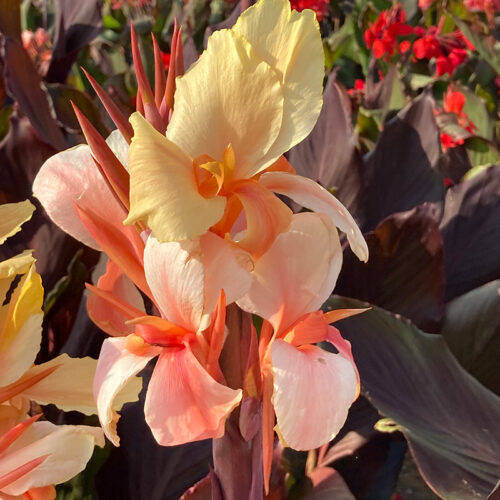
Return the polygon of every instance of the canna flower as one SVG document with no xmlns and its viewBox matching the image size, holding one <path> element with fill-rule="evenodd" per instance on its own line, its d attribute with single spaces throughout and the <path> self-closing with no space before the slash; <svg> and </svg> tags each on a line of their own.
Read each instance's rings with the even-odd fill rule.
<svg viewBox="0 0 500 500">
<path fill-rule="evenodd" d="M 119 417 L 113 409 L 114 399 L 127 383 L 154 358 L 158 358 L 148 388 L 145 403 L 145 417 L 157 442 L 162 445 L 175 445 L 207 438 L 216 438 L 223 435 L 225 420 L 241 399 L 241 389 L 231 389 L 225 385 L 218 364 L 218 360 L 225 338 L 225 305 L 242 296 L 250 285 L 250 277 L 237 260 L 234 252 L 219 236 L 209 233 L 195 241 L 160 243 L 152 235 L 147 240 L 144 257 L 145 274 L 161 317 L 146 315 L 140 294 L 132 287 L 121 280 L 119 269 L 110 261 L 106 273 L 91 290 L 88 306 L 90 316 L 102 329 L 116 337 L 105 340 L 100 355 L 94 386 L 100 421 L 107 436 L 116 446 L 120 442 L 115 428 Z M 250 259 L 240 252 L 240 257 Z"/>
<path fill-rule="evenodd" d="M 441 132 L 440 137 L 442 146 L 445 151 L 450 148 L 453 148 L 458 146 L 464 144 L 464 138 L 473 135 L 477 129 L 477 127 L 463 110 L 466 98 L 464 94 L 451 85 L 446 92 L 443 98 L 443 110 L 437 112 L 437 114 L 449 114 L 454 115 L 457 125 L 464 131 L 464 135 L 451 135 L 445 132 Z"/>
<path fill-rule="evenodd" d="M 329 0 L 291 0 L 290 3 L 292 9 L 300 12 L 306 9 L 310 9 L 314 11 L 316 15 L 318 22 L 320 22 L 325 18 L 328 13 L 329 5 Z"/>
<path fill-rule="evenodd" d="M 489 22 L 493 27 L 495 23 L 494 18 L 496 12 L 500 10 L 500 0 L 465 0 L 465 6 L 469 11 L 484 12 Z"/>
<path fill-rule="evenodd" d="M 413 28 L 409 25 L 405 23 L 406 17 L 405 11 L 399 3 L 389 9 L 381 12 L 379 16 L 375 22 L 370 24 L 364 35 L 364 39 L 367 47 L 373 50 L 374 57 L 378 59 L 383 58 L 387 59 L 395 54 L 401 54 L 406 52 L 410 47 L 408 41 L 399 42 L 399 37 L 406 36 L 413 34 Z"/>
<path fill-rule="evenodd" d="M 236 303 L 243 309 L 266 319 L 261 333 L 259 349 L 263 380 L 263 423 L 264 469 L 268 479 L 271 464 L 273 436 L 274 412 L 276 416 L 276 430 L 284 444 L 298 450 L 314 449 L 331 440 L 341 428 L 347 416 L 348 409 L 359 393 L 359 379 L 349 345 L 329 323 L 363 311 L 342 310 L 325 313 L 319 310 L 324 301 L 329 297 L 339 274 L 342 262 L 342 250 L 337 232 L 330 219 L 323 214 L 301 213 L 294 216 L 289 230 L 280 234 L 266 254 L 256 262 L 252 275 L 252 284 L 247 294 Z M 338 351 L 337 355 L 312 344 L 322 341 L 330 342 Z"/>
<path fill-rule="evenodd" d="M 29 250 L 0 263 L 0 290 L 3 305 L 0 311 L 0 497 L 6 499 L 23 495 L 32 498 L 51 499 L 56 497 L 52 484 L 66 481 L 82 470 L 90 458 L 96 444 L 102 447 L 104 442 L 101 429 L 84 426 L 56 426 L 48 422 L 35 422 L 38 418 L 25 419 L 32 400 L 42 405 L 52 403 L 64 410 L 76 410 L 89 415 L 97 412 L 90 388 L 96 368 L 96 361 L 89 358 L 73 359 L 64 354 L 46 363 L 33 365 L 40 346 L 41 334 L 43 291 L 40 277 L 36 271 L 31 251 Z M 31 218 L 34 208 L 29 201 L 0 205 L 0 244 L 19 231 L 22 224 Z M 132 381 L 129 392 L 124 391 L 117 403 L 117 409 L 126 401 L 135 400 L 139 388 L 138 381 Z"/>
<path fill-rule="evenodd" d="M 459 29 L 446 34 L 441 34 L 442 24 L 445 18 L 443 18 L 438 26 L 431 26 L 426 30 L 420 27 L 415 27 L 415 33 L 420 37 L 413 43 L 413 51 L 416 59 L 435 59 L 436 65 L 436 75 L 441 76 L 448 73 L 452 75 L 458 65 L 462 64 L 467 58 L 467 50 L 474 50 L 474 47 Z"/>
<path fill-rule="evenodd" d="M 134 132 L 129 151 L 130 179 L 130 210 L 124 224 L 140 223 L 149 228 L 159 241 L 182 241 L 198 237 L 209 231 L 234 242 L 257 258 L 264 254 L 277 235 L 288 228 L 293 214 L 274 193 L 288 196 L 307 208 L 327 213 L 341 230 L 345 232 L 354 251 L 364 261 L 368 255 L 366 244 L 356 224 L 345 208 L 329 193 L 311 180 L 297 176 L 282 155 L 310 133 L 318 117 L 322 103 L 322 84 L 324 73 L 324 59 L 320 33 L 314 14 L 308 10 L 301 12 L 291 11 L 287 0 L 261 0 L 243 13 L 232 29 L 216 31 L 210 38 L 206 50 L 184 75 L 176 79 L 175 105 L 165 136 L 137 112 L 130 119 Z"/>
<path fill-rule="evenodd" d="M 23 46 L 32 60 L 39 74 L 43 76 L 47 73 L 52 56 L 52 44 L 49 33 L 40 27 L 34 32 L 25 29 L 21 35 Z"/>
</svg>

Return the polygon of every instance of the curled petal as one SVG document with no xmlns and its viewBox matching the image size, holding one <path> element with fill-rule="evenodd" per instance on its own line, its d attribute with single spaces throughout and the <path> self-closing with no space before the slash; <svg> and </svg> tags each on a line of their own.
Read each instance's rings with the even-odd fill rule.
<svg viewBox="0 0 500 500">
<path fill-rule="evenodd" d="M 21 229 L 21 225 L 30 219 L 35 208 L 28 199 L 18 203 L 11 203 L 0 205 L 0 244 L 3 244 L 7 238 L 17 233 Z"/>
<path fill-rule="evenodd" d="M 315 125 L 322 106 L 322 101 L 324 70 L 324 54 L 318 22 L 312 10 L 292 11 L 287 0 L 260 1 L 243 12 L 232 29 L 249 41 L 257 57 L 265 61 L 275 70 L 281 82 L 284 96 L 283 118 L 278 136 L 265 157 L 264 164 L 277 158 L 307 136 Z M 261 168 L 252 172 L 256 174 Z"/>
<path fill-rule="evenodd" d="M 194 171 L 192 158 L 155 129 L 138 113 L 131 115 L 130 121 L 134 129 L 134 136 L 129 150 L 130 166 L 130 212 L 125 223 L 132 224 L 137 221 L 143 221 L 160 241 L 179 241 L 193 238 L 203 234 L 223 216 L 226 201 L 224 197 L 217 196 L 210 198 L 205 198 L 199 194 Z"/>
<path fill-rule="evenodd" d="M 93 387 L 94 395 L 97 405 L 99 419 L 104 433 L 115 446 L 119 446 L 119 438 L 116 431 L 117 423 L 120 417 L 115 409 L 121 407 L 124 402 L 134 400 L 133 396 L 137 395 L 141 388 L 142 381 L 134 376 L 145 367 L 147 363 L 161 352 L 161 348 L 153 347 L 147 347 L 134 354 L 127 349 L 127 338 L 113 338 L 105 340 L 100 353 Z"/>
<path fill-rule="evenodd" d="M 368 259 L 368 248 L 365 240 L 358 226 L 348 211 L 336 198 L 320 185 L 310 179 L 296 175 L 283 172 L 269 172 L 262 175 L 260 179 L 260 183 L 269 189 L 275 192 L 289 197 L 301 205 L 316 212 L 322 212 L 329 216 L 337 227 L 346 234 L 350 245 L 353 251 L 361 261 L 366 262 Z"/>
<path fill-rule="evenodd" d="M 303 315 L 317 310 L 332 292 L 342 263 L 342 253 L 338 235 L 330 220 L 325 215 L 310 213 L 301 213 L 293 216 L 289 230 L 279 235 L 269 250 L 255 264 L 252 285 L 248 293 L 237 304 L 245 310 L 259 315 L 272 323 L 276 333 L 281 333 Z"/>
<path fill-rule="evenodd" d="M 266 155 L 278 136 L 283 120 L 283 91 L 277 73 L 267 62 L 256 56 L 251 44 L 240 35 L 231 30 L 221 30 L 214 33 L 208 40 L 207 48 L 196 63 L 192 65 L 185 75 L 176 79 L 175 107 L 167 132 L 167 137 L 194 158 L 206 154 L 216 161 L 222 161 L 223 153 L 229 144 L 233 147 L 236 161 L 235 179 L 247 178 L 271 162 Z"/>
<path fill-rule="evenodd" d="M 84 469 L 93 452 L 95 445 L 104 446 L 104 439 L 101 429 L 87 426 L 56 426 L 48 422 L 36 422 L 12 445 L 0 459 L 0 477 L 12 470 L 25 464 L 37 457 L 47 457 L 42 463 L 20 478 L 2 489 L 6 494 L 15 495 L 21 495 L 31 489 L 59 483 L 69 480 Z"/>
<path fill-rule="evenodd" d="M 280 434 L 287 445 L 297 450 L 308 450 L 316 448 L 328 442 L 335 437 L 344 424 L 350 406 L 357 396 L 357 379 L 355 370 L 350 362 L 340 355 L 327 352 L 316 346 L 307 345 L 297 348 L 280 339 L 274 341 L 271 348 L 274 383 L 273 402 Z"/>
<path fill-rule="evenodd" d="M 88 246 L 98 250 L 102 249 L 80 220 L 74 208 L 74 203 L 76 199 L 81 207 L 95 211 L 115 226 L 120 227 L 126 215 L 122 207 L 114 197 L 98 169 L 92 156 L 90 149 L 87 145 L 80 145 L 59 153 L 48 159 L 42 166 L 37 175 L 33 184 L 33 194 L 39 200 L 52 221 L 64 231 Z"/>
<path fill-rule="evenodd" d="M 220 384 L 214 380 L 200 364 L 189 347 L 164 349 L 157 362 L 149 385 L 145 403 L 146 420 L 159 444 L 171 446 L 209 438 L 217 438 L 223 435 L 225 420 L 241 399 L 242 393 L 241 389 L 235 390 Z"/>
</svg>

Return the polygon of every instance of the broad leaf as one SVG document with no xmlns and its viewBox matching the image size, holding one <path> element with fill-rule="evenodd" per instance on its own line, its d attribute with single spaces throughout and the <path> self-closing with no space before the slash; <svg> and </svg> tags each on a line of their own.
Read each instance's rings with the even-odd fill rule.
<svg viewBox="0 0 500 500">
<path fill-rule="evenodd" d="M 352 213 L 357 215 L 362 185 L 361 175 L 363 166 L 361 157 L 356 147 L 356 142 L 352 126 L 350 104 L 345 98 L 335 80 L 335 76 L 332 72 L 329 78 L 323 99 L 323 107 L 317 122 L 311 134 L 289 152 L 290 163 L 294 166 L 299 174 L 310 178 L 318 182 L 328 189 L 333 189 L 336 195 Z"/>
<path fill-rule="evenodd" d="M 19 42 L 7 37 L 4 46 L 5 69 L 4 76 L 9 93 L 18 103 L 22 111 L 27 115 L 40 138 L 57 150 L 63 149 L 67 146 L 64 137 L 52 115 L 47 96 L 41 85 L 41 79 L 27 53 Z"/>
<path fill-rule="evenodd" d="M 424 93 L 401 111 L 385 127 L 374 150 L 366 156 L 366 186 L 364 196 L 366 219 L 365 229 L 369 230 L 375 227 L 378 222 L 392 213 L 411 209 L 427 201 L 441 201 L 444 195 L 444 188 L 442 179 L 435 169 L 441 153 L 438 130 L 434 116 L 432 98 Z"/>
<path fill-rule="evenodd" d="M 313 487 L 311 492 L 306 496 L 306 500 L 327 500 L 331 499 L 342 500 L 355 500 L 355 498 L 347 486 L 339 473 L 333 469 L 328 467 L 318 467 L 309 474 Z"/>
<path fill-rule="evenodd" d="M 500 398 L 484 387 L 461 367 L 452 354 L 441 336 L 425 334 L 410 323 L 384 310 L 374 307 L 369 312 L 339 322 L 338 326 L 342 333 L 352 344 L 354 357 L 360 373 L 363 392 L 382 413 L 396 422 L 408 440 L 410 448 L 422 475 L 432 489 L 447 500 L 468 500 L 487 497 L 497 482 L 500 469 Z M 366 307 L 366 303 L 344 298 L 335 298 L 329 305 L 344 308 Z"/>
<path fill-rule="evenodd" d="M 500 346 L 500 279 L 487 284 L 455 299 L 447 305 L 442 332 L 451 350 L 463 367 L 483 384 L 496 393 L 500 395 L 500 373 L 498 369 Z"/>
<path fill-rule="evenodd" d="M 429 331 L 437 331 L 443 312 L 443 289 L 444 285 L 443 244 L 437 221 L 439 215 L 435 206 L 427 203 L 407 212 L 399 213 L 389 216 L 377 226 L 375 230 L 365 235 L 371 256 L 367 263 L 362 263 L 350 252 L 346 252 L 343 266 L 336 289 L 336 293 L 370 302 L 411 319 L 420 327 Z"/>
<path fill-rule="evenodd" d="M 444 242 L 444 255 L 446 284 L 445 293 L 445 302 L 450 300 L 492 280 L 500 278 L 500 223 L 500 166 L 492 166 L 480 172 L 469 180 L 451 188 L 447 191 L 441 228 Z"/>
</svg>

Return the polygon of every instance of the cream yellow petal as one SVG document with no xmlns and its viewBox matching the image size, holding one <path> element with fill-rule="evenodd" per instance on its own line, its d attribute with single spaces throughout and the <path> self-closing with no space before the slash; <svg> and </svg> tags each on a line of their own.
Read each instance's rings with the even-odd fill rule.
<svg viewBox="0 0 500 500">
<path fill-rule="evenodd" d="M 4 243 L 7 238 L 17 233 L 20 229 L 22 224 L 30 219 L 35 209 L 35 208 L 28 199 L 22 202 L 0 205 L 0 244 Z"/>
<path fill-rule="evenodd" d="M 179 241 L 193 238 L 204 233 L 223 216 L 226 199 L 218 196 L 208 199 L 199 194 L 193 167 L 192 159 L 177 146 L 158 132 L 138 113 L 131 115 L 130 121 L 134 129 L 134 135 L 129 151 L 130 165 L 130 213 L 124 223 L 128 225 L 141 220 L 151 229 L 159 241 Z"/>
<path fill-rule="evenodd" d="M 13 293 L 10 302 L 0 307 L 0 367 L 1 385 L 7 385 L 18 379 L 33 363 L 40 346 L 41 336 L 43 289 L 40 276 L 32 266 L 27 274 L 23 276 Z"/>
<path fill-rule="evenodd" d="M 223 152 L 230 143 L 236 159 L 235 178 L 244 178 L 249 176 L 251 172 L 263 164 L 263 159 L 278 136 L 283 118 L 283 95 L 277 73 L 264 61 L 256 56 L 250 44 L 242 37 L 231 30 L 220 30 L 213 34 L 208 41 L 207 49 L 185 75 L 176 80 L 175 106 L 171 121 L 167 129 L 167 137 L 193 157 L 207 154 L 217 161 L 222 161 Z"/>
<path fill-rule="evenodd" d="M 89 357 L 81 358 L 71 358 L 65 353 L 48 362 L 32 367 L 26 375 L 34 375 L 51 367 L 58 367 L 54 372 L 22 393 L 21 396 L 43 405 L 52 404 L 65 411 L 78 411 L 87 415 L 97 414 L 97 408 L 93 394 L 93 383 L 98 361 Z M 114 402 L 114 408 L 118 410 L 124 403 L 138 400 L 138 394 L 142 387 L 142 382 L 140 378 L 134 377 L 129 382 L 126 388 L 122 391 Z"/>
<path fill-rule="evenodd" d="M 34 261 L 34 259 L 32 256 L 32 250 L 26 250 L 21 253 L 9 259 L 0 262 L 0 279 L 11 278 L 19 274 L 23 274 L 27 272 Z"/>
<path fill-rule="evenodd" d="M 284 100 L 284 113 L 279 135 L 266 156 L 260 170 L 272 160 L 277 158 L 307 136 L 315 125 L 321 109 L 324 72 L 324 55 L 319 27 L 313 10 L 291 11 L 288 0 L 260 0 L 255 5 L 244 11 L 232 29 L 244 37 L 251 45 L 257 57 L 265 61 L 276 71 L 283 86 Z"/>
</svg>

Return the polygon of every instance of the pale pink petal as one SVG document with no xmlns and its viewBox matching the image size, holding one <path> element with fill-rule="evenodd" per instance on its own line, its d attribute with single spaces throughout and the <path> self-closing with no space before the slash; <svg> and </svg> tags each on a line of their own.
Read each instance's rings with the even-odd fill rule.
<svg viewBox="0 0 500 500">
<path fill-rule="evenodd" d="M 145 403 L 145 410 L 146 420 L 159 444 L 171 446 L 209 438 L 216 438 L 222 436 L 224 432 L 225 420 L 241 399 L 241 389 L 235 390 L 220 384 L 213 379 L 200 364 L 189 348 L 168 348 L 164 349 L 158 360 L 149 385 Z"/>
<path fill-rule="evenodd" d="M 332 292 L 342 263 L 342 253 L 337 232 L 330 220 L 325 215 L 310 213 L 301 213 L 293 216 L 289 230 L 278 235 L 273 245 L 256 263 L 252 274 L 253 280 L 249 292 L 237 303 L 242 309 L 257 314 L 271 322 L 278 333 L 282 332 L 303 315 L 317 310 Z"/>
<path fill-rule="evenodd" d="M 90 317 L 103 331 L 113 336 L 118 336 L 133 333 L 135 329 L 134 325 L 126 324 L 126 321 L 130 319 L 126 317 L 115 308 L 111 307 L 108 301 L 94 293 L 90 293 L 87 299 L 87 310 Z M 105 273 L 99 279 L 97 285 L 98 288 L 109 292 L 126 303 L 145 313 L 144 302 L 141 295 L 134 284 L 112 260 L 108 260 Z"/>
<path fill-rule="evenodd" d="M 139 393 L 140 385 L 134 376 L 145 367 L 147 363 L 161 352 L 161 348 L 153 347 L 146 348 L 142 354 L 133 354 L 126 349 L 127 338 L 111 338 L 104 341 L 100 354 L 93 387 L 94 395 L 97 405 L 100 422 L 105 434 L 112 443 L 118 446 L 120 441 L 116 431 L 117 423 L 120 417 L 115 410 L 116 406 L 120 407 L 127 399 L 123 400 L 121 393 L 130 394 L 129 384 L 133 383 L 132 390 Z"/>
<path fill-rule="evenodd" d="M 316 346 L 304 346 L 297 348 L 279 339 L 272 343 L 272 360 L 274 380 L 273 402 L 277 419 L 278 430 L 286 445 L 297 450 L 308 450 L 316 448 L 328 442 L 335 437 L 344 424 L 350 406 L 357 396 L 357 376 L 352 364 L 341 356 L 327 352 Z"/>
<path fill-rule="evenodd" d="M 32 488 L 61 483 L 70 479 L 84 469 L 93 452 L 95 445 L 104 446 L 104 440 L 101 429 L 85 426 L 56 426 L 48 422 L 36 422 L 0 457 L 0 477 L 35 458 L 48 455 L 44 462 L 31 471 L 3 489 L 6 494 L 13 495 L 20 495 Z"/>
<path fill-rule="evenodd" d="M 127 215 L 114 197 L 99 171 L 91 154 L 90 148 L 86 145 L 80 145 L 57 154 L 48 159 L 42 166 L 37 175 L 33 184 L 33 194 L 39 200 L 52 221 L 64 231 L 88 246 L 100 250 L 99 246 L 80 220 L 74 208 L 75 200 L 85 209 L 91 209 L 114 224 L 120 225 Z"/>
<path fill-rule="evenodd" d="M 244 295 L 250 287 L 251 279 L 249 272 L 254 265 L 249 254 L 226 240 L 210 232 L 200 238 L 202 253 L 202 261 L 205 268 L 204 287 L 205 295 L 203 308 L 204 312 L 200 328 L 203 329 L 210 324 L 212 314 L 222 289 L 225 291 L 226 305 L 233 303 Z"/>
<path fill-rule="evenodd" d="M 321 186 L 312 180 L 304 177 L 284 172 L 269 172 L 262 175 L 260 179 L 260 183 L 272 191 L 286 196 L 292 199 L 301 205 L 316 212 L 322 212 L 329 216 L 337 227 L 346 234 L 350 245 L 353 251 L 359 259 L 365 262 L 368 260 L 368 248 L 364 238 L 359 228 L 349 212 L 334 196 Z"/>
<path fill-rule="evenodd" d="M 144 265 L 145 275 L 154 297 L 163 316 L 169 321 L 188 330 L 196 332 L 200 326 L 204 307 L 204 295 L 205 273 L 202 257 L 202 250 L 198 239 L 179 242 L 169 242 L 161 243 L 151 235 L 147 240 L 144 256 Z"/>
</svg>

